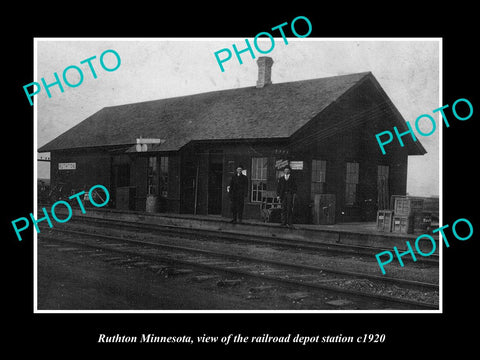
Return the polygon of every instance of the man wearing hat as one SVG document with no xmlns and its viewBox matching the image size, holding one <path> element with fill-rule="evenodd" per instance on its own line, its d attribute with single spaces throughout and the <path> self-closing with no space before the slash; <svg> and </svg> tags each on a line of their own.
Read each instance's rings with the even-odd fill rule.
<svg viewBox="0 0 480 360">
<path fill-rule="evenodd" d="M 293 228 L 293 209 L 294 201 L 297 190 L 297 186 L 294 178 L 291 173 L 291 169 L 288 164 L 284 169 L 284 175 L 278 179 L 277 190 L 277 198 L 280 200 L 282 208 L 281 217 L 281 226 Z"/>
<path fill-rule="evenodd" d="M 242 222 L 244 204 L 244 200 L 248 193 L 248 177 L 242 174 L 243 169 L 243 165 L 238 165 L 236 169 L 236 173 L 231 178 L 229 186 L 227 186 L 227 192 L 229 193 L 231 202 L 232 218 L 231 223 Z"/>
</svg>

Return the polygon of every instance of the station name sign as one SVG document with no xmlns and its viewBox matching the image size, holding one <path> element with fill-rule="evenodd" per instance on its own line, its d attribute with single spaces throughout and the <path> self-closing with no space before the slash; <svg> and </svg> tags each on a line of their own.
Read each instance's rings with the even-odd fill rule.
<svg viewBox="0 0 480 360">
<path fill-rule="evenodd" d="M 72 163 L 58 163 L 58 169 L 61 170 L 76 170 L 76 163 L 74 162 Z"/>
</svg>

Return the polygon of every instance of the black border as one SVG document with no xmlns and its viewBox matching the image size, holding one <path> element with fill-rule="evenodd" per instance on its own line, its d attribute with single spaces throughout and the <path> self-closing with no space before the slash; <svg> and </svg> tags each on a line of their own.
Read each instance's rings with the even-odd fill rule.
<svg viewBox="0 0 480 360">
<path fill-rule="evenodd" d="M 327 335 L 338 334 L 358 336 L 367 333 L 385 333 L 388 339 L 384 344 L 356 345 L 320 344 L 301 347 L 294 345 L 250 345 L 251 350 L 293 348 L 300 351 L 337 351 L 344 348 L 382 353 L 388 345 L 408 355 L 418 354 L 418 347 L 428 350 L 461 346 L 463 351 L 476 340 L 470 320 L 476 309 L 475 259 L 478 247 L 477 182 L 475 141 L 479 101 L 473 89 L 478 76 L 473 14 L 474 9 L 454 5 L 446 11 L 440 8 L 429 8 L 422 11 L 407 4 L 387 5 L 383 8 L 368 8 L 365 3 L 352 7 L 344 3 L 339 9 L 329 9 L 320 4 L 314 9 L 295 9 L 279 3 L 264 11 L 245 4 L 223 4 L 208 10 L 206 3 L 198 12 L 187 4 L 178 12 L 160 4 L 130 5 L 125 14 L 117 5 L 103 11 L 86 5 L 74 13 L 30 9 L 17 23 L 18 32 L 5 29 L 9 54 L 3 58 L 8 64 L 5 108 L 10 109 L 4 119 L 5 135 L 8 141 L 4 165 L 5 191 L 8 198 L 2 219 L 4 257 L 10 261 L 6 262 L 3 309 L 8 318 L 6 344 L 19 351 L 30 343 L 43 354 L 61 345 L 69 347 L 77 353 L 124 351 L 129 350 L 163 352 L 168 346 L 152 345 L 142 348 L 137 345 L 103 345 L 95 343 L 99 332 L 134 334 L 153 332 L 160 335 L 200 335 L 204 333 L 217 336 L 239 333 L 251 336 L 266 333 L 273 335 L 296 334 Z M 449 129 L 444 127 L 443 152 L 444 224 L 452 224 L 457 218 L 468 218 L 474 225 L 474 235 L 468 242 L 450 241 L 451 247 L 444 250 L 444 314 L 33 314 L 33 242 L 26 237 L 22 242 L 18 242 L 10 224 L 12 220 L 25 215 L 33 210 L 33 111 L 26 101 L 22 86 L 33 80 L 33 37 L 250 37 L 300 15 L 308 17 L 313 25 L 312 37 L 443 37 L 443 104 L 451 104 L 459 98 L 468 98 L 474 106 L 474 116 L 463 123 L 452 118 Z M 194 350 L 239 352 L 245 345 L 225 346 L 221 344 L 195 345 Z M 178 344 L 168 349 L 181 350 Z M 274 13 L 273 7 L 281 9 Z"/>
</svg>

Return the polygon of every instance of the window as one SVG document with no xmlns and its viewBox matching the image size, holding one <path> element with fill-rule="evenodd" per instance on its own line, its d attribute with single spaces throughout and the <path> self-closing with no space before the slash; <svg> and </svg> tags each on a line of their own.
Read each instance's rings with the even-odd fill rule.
<svg viewBox="0 0 480 360">
<path fill-rule="evenodd" d="M 231 174 L 235 174 L 236 169 L 235 168 L 235 161 L 231 160 L 228 160 L 227 165 L 227 172 Z"/>
<path fill-rule="evenodd" d="M 157 158 L 156 156 L 152 156 L 148 158 L 147 179 L 147 194 L 151 195 L 155 195 L 158 194 L 158 171 Z"/>
<path fill-rule="evenodd" d="M 345 200 L 346 205 L 353 205 L 356 201 L 357 186 L 359 181 L 359 163 L 353 163 L 347 162 L 346 177 L 346 202 Z"/>
<path fill-rule="evenodd" d="M 322 193 L 324 188 L 324 184 L 326 181 L 326 161 L 324 160 L 312 160 L 312 175 L 311 180 L 312 184 L 311 189 L 312 194 L 321 193 Z"/>
<path fill-rule="evenodd" d="M 259 158 L 252 158 L 251 187 L 252 185 L 251 196 L 251 202 L 261 202 L 263 196 L 266 191 L 267 187 L 267 163 L 268 161 L 266 157 Z"/>
<path fill-rule="evenodd" d="M 163 198 L 168 196 L 168 176 L 169 170 L 168 172 L 169 164 L 169 158 L 166 156 L 161 156 L 160 159 L 160 194 Z"/>
</svg>

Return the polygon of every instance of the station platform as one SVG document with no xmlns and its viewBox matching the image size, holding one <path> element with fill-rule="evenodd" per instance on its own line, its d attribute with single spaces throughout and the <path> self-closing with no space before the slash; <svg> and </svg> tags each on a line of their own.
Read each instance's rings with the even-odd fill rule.
<svg viewBox="0 0 480 360">
<path fill-rule="evenodd" d="M 374 247 L 391 250 L 395 246 L 399 249 L 406 249 L 406 241 L 408 239 L 413 248 L 415 240 L 420 234 L 404 234 L 378 231 L 374 222 L 343 223 L 331 225 L 294 224 L 294 229 L 285 228 L 276 223 L 268 223 L 252 220 L 245 220 L 240 224 L 232 224 L 228 218 L 212 215 L 199 215 L 168 213 L 151 213 L 110 209 L 94 208 L 86 208 L 86 214 L 82 214 L 80 209 L 73 209 L 73 216 L 84 217 L 92 217 L 101 219 L 125 221 L 139 223 L 207 230 L 234 234 L 251 235 L 255 237 L 280 238 L 293 241 L 298 240 L 316 242 L 324 244 L 339 244 Z M 433 247 L 429 240 L 423 240 L 418 245 L 428 253 Z M 438 236 L 433 236 L 437 242 L 436 247 L 438 255 Z"/>
</svg>

